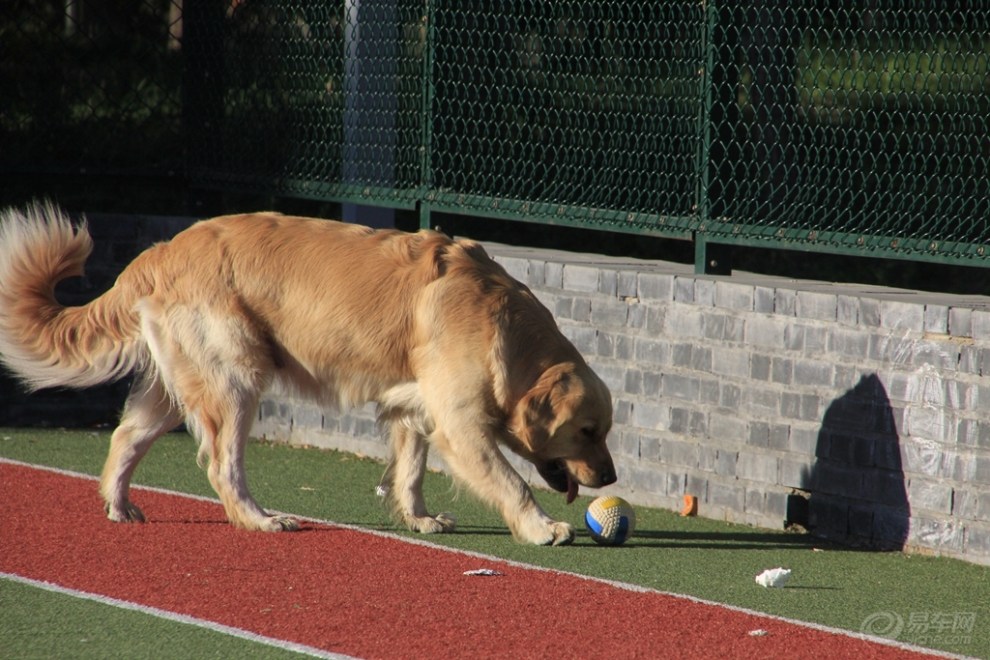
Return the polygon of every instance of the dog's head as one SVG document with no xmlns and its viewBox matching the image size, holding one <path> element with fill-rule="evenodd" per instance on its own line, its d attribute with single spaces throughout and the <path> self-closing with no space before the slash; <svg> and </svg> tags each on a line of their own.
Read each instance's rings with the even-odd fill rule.
<svg viewBox="0 0 990 660">
<path fill-rule="evenodd" d="M 615 468 L 605 440 L 612 424 L 612 404 L 609 389 L 585 363 L 564 362 L 547 369 L 516 405 L 510 423 L 512 432 L 523 445 L 519 453 L 532 462 L 540 474 L 553 489 L 566 493 L 568 504 L 577 496 L 578 485 L 597 488 L 616 482 Z"/>
</svg>

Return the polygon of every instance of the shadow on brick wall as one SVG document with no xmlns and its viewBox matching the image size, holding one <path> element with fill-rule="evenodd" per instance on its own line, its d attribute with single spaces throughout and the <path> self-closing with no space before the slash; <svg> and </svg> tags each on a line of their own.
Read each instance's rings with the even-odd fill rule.
<svg viewBox="0 0 990 660">
<path fill-rule="evenodd" d="M 833 401 L 825 412 L 817 441 L 815 462 L 803 479 L 804 497 L 792 497 L 788 504 L 788 519 L 803 524 L 815 535 L 845 544 L 885 550 L 902 550 L 908 538 L 910 512 L 897 432 L 888 395 L 880 379 L 874 374 L 864 375 L 855 386 Z"/>
</svg>

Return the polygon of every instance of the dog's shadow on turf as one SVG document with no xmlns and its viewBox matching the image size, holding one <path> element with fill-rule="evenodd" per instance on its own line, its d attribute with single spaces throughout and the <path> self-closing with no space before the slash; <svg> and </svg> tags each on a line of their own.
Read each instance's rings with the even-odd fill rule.
<svg viewBox="0 0 990 660">
<path fill-rule="evenodd" d="M 663 548 L 742 550 L 788 549 L 813 549 L 821 547 L 821 543 L 806 535 L 764 532 L 700 532 L 665 530 L 649 530 L 637 529 L 633 537 L 628 543 L 628 547 L 650 547 Z"/>
<path fill-rule="evenodd" d="M 226 518 L 219 517 L 215 518 L 169 517 L 151 517 L 148 521 L 153 524 L 160 525 L 185 526 L 224 527 L 230 528 L 231 532 L 244 532 L 232 526 Z M 318 532 L 322 533 L 346 531 L 347 528 L 335 525 L 331 523 L 324 524 L 302 520 L 298 529 L 288 532 L 282 532 L 295 535 Z M 252 532 L 247 533 L 256 534 L 261 538 L 262 533 Z"/>
</svg>

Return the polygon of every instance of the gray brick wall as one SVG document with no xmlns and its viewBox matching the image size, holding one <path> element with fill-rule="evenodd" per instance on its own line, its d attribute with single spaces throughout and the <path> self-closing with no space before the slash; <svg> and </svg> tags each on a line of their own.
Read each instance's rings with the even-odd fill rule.
<svg viewBox="0 0 990 660">
<path fill-rule="evenodd" d="M 678 265 L 496 246 L 489 249 L 514 277 L 527 283 L 555 315 L 560 326 L 613 390 L 616 423 L 609 441 L 620 473 L 620 483 L 608 489 L 640 504 L 678 509 L 685 493 L 699 497 L 699 515 L 773 528 L 796 522 L 820 536 L 853 545 L 915 549 L 990 564 L 990 297 L 935 295 L 776 280 L 738 274 L 731 277 L 699 276 Z M 387 450 L 370 408 L 337 416 L 314 412 L 306 404 L 282 405 L 266 402 L 255 434 L 384 457 Z M 512 456 L 513 463 L 538 486 L 541 480 L 528 465 Z M 794 497 L 807 505 L 788 508 Z"/>
</svg>

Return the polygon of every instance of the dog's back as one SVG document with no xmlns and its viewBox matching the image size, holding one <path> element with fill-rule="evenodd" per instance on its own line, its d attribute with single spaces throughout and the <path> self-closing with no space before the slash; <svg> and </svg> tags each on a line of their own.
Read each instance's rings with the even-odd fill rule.
<svg viewBox="0 0 990 660">
<path fill-rule="evenodd" d="M 395 231 L 379 231 L 332 221 L 289 217 L 272 214 L 255 214 L 244 216 L 228 216 L 197 224 L 166 246 L 174 284 L 161 296 L 167 307 L 191 296 L 202 296 L 201 305 L 225 308 L 264 341 L 257 347 L 269 352 L 277 383 L 330 404 L 351 405 L 377 399 L 390 386 L 413 378 L 409 355 L 415 332 L 414 313 L 428 284 L 442 275 L 444 255 L 453 242 L 441 234 L 427 231 L 411 234 Z"/>
<path fill-rule="evenodd" d="M 126 268 L 110 291 L 83 307 L 65 308 L 54 299 L 53 290 L 60 278 L 81 274 L 92 245 L 84 223 L 74 228 L 64 214 L 53 208 L 34 207 L 25 214 L 8 212 L 0 258 L 0 354 L 9 368 L 33 387 L 86 387 L 120 377 L 141 366 L 159 369 L 172 390 L 176 382 L 169 364 L 196 345 L 213 344 L 215 355 L 201 354 L 200 359 L 238 359 L 238 350 L 251 351 L 251 367 L 265 371 L 257 383 L 266 386 L 273 380 L 327 403 L 353 404 L 375 399 L 394 383 L 414 379 L 409 350 L 425 329 L 416 325 L 416 312 L 431 284 L 455 268 L 457 277 L 476 286 L 455 290 L 476 299 L 502 271 L 477 244 L 456 242 L 434 231 L 407 233 L 270 213 L 234 215 L 203 221 L 142 253 Z M 477 305 L 470 305 L 460 319 L 453 316 L 443 322 L 464 325 L 463 332 L 478 331 Z M 458 300 L 446 300 L 446 307 L 457 306 Z"/>
</svg>

